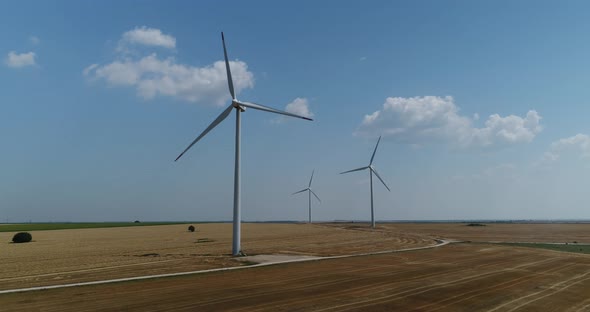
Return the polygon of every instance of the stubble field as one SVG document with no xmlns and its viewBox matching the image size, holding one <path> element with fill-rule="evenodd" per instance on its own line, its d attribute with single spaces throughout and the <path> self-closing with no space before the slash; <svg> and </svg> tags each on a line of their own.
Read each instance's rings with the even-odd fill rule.
<svg viewBox="0 0 590 312">
<path fill-rule="evenodd" d="M 351 310 L 384 311 L 590 311 L 590 255 L 483 243 L 487 241 L 548 242 L 590 242 L 590 224 L 494 224 L 484 227 L 468 227 L 463 224 L 384 224 L 374 232 L 364 225 L 340 224 L 307 225 L 301 224 L 247 224 L 244 228 L 244 250 L 250 253 L 324 255 L 350 254 L 375 250 L 389 250 L 433 244 L 434 237 L 470 241 L 425 250 L 297 263 L 232 271 L 111 284 L 49 290 L 40 292 L 0 295 L 0 303 L 10 311 L 78 311 L 85 310 L 108 311 L 216 311 L 222 310 L 266 311 L 347 311 Z M 159 272 L 231 265 L 239 265 L 227 255 L 231 240 L 231 225 L 217 224 L 208 229 L 198 226 L 200 232 L 187 241 L 172 235 L 166 239 L 164 234 L 177 227 L 181 235 L 187 225 L 151 229 L 152 240 L 168 242 L 164 246 L 151 242 L 140 242 L 140 235 L 118 232 L 109 242 L 127 241 L 126 247 L 108 247 L 106 254 L 111 254 L 103 263 L 113 264 L 117 258 L 134 253 L 176 254 L 178 258 L 163 262 L 162 256 L 144 257 L 131 256 L 137 269 L 99 270 L 93 278 L 131 274 Z M 57 281 L 40 274 L 34 279 L 3 280 L 5 289 L 17 285 L 61 282 L 81 279 L 73 275 L 60 273 Z M 195 253 L 196 238 L 205 234 L 213 241 Z M 38 272 L 48 271 L 46 261 L 58 261 L 54 259 L 34 260 L 40 268 Z M 28 245 L 40 244 L 44 241 L 35 235 L 36 243 Z M 96 244 L 104 240 L 99 231 Z M 78 233 L 75 237 L 88 238 Z M 207 262 L 207 257 L 218 257 Z M 80 264 L 88 259 L 81 257 Z"/>
<path fill-rule="evenodd" d="M 145 275 L 181 272 L 232 266 L 244 265 L 230 256 L 232 233 L 231 224 L 196 224 L 197 231 L 193 233 L 187 231 L 188 225 L 174 225 L 120 228 L 78 229 L 32 232 L 34 242 L 23 244 L 8 244 L 13 233 L 0 233 L 0 242 L 6 242 L 0 249 L 0 290 L 109 279 Z M 406 233 L 393 229 L 368 230 L 365 225 L 355 226 L 292 224 L 246 224 L 242 225 L 242 248 L 248 255 L 267 254 L 330 256 L 431 245 L 435 243 L 432 239 L 418 234 Z"/>
</svg>

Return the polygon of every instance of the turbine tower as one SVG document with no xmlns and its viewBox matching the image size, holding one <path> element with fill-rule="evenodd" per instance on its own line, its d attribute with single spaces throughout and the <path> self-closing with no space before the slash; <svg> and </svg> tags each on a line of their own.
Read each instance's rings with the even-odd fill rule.
<svg viewBox="0 0 590 312">
<path fill-rule="evenodd" d="M 308 187 L 300 191 L 296 192 L 291 195 L 293 195 L 307 191 L 308 191 L 308 201 L 309 205 L 308 208 L 308 212 L 309 216 L 308 223 L 312 224 L 312 207 L 311 194 L 313 194 L 320 203 L 322 203 L 320 199 L 311 188 L 311 186 L 315 170 L 313 170 L 312 173 L 308 186 Z"/>
<path fill-rule="evenodd" d="M 232 255 L 235 256 L 242 254 L 240 244 L 241 240 L 240 236 L 241 230 L 241 199 L 240 156 L 240 142 L 241 114 L 248 108 L 309 120 L 313 119 L 279 110 L 251 102 L 241 101 L 237 99 L 234 91 L 233 82 L 231 74 L 223 32 L 221 32 L 228 85 L 232 100 L 231 104 L 178 156 L 175 161 L 181 157 L 195 144 L 209 132 L 226 118 L 235 108 L 236 117 L 235 152 L 234 190 L 233 221 L 233 232 Z"/>
<path fill-rule="evenodd" d="M 381 138 L 381 136 L 380 136 L 376 145 L 368 166 L 363 167 L 347 171 L 341 173 L 339 174 L 351 173 L 349 172 L 359 171 L 363 170 L 368 169 L 370 174 L 370 184 L 371 206 L 371 224 L 372 228 L 375 228 L 374 210 L 373 199 L 373 173 L 374 173 L 387 189 L 389 192 L 390 190 L 389 188 L 377 172 L 374 166 L 372 165 L 376 152 L 378 146 Z"/>
</svg>

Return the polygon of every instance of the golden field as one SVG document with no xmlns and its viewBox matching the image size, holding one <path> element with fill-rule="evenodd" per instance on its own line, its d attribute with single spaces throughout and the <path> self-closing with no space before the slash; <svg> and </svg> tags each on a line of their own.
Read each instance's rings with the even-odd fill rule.
<svg viewBox="0 0 590 312">
<path fill-rule="evenodd" d="M 220 267 L 243 265 L 230 256 L 232 235 L 231 224 L 196 224 L 197 231 L 193 233 L 187 231 L 188 225 L 175 225 L 43 231 L 32 232 L 34 242 L 22 244 L 6 244 L 0 250 L 0 290 L 135 276 L 198 270 Z M 433 239 L 392 229 L 369 230 L 365 226 L 334 226 L 328 225 L 247 223 L 242 225 L 242 248 L 248 255 L 265 254 L 316 255 L 322 256 L 351 254 L 379 250 L 388 250 L 435 244 Z M 9 242 L 13 233 L 0 233 L 0 241 Z"/>
<path fill-rule="evenodd" d="M 230 271 L 109 284 L 0 295 L 0 306 L 11 311 L 288 311 L 590 311 L 590 255 L 484 243 L 488 241 L 590 243 L 590 224 L 493 224 L 483 227 L 469 227 L 462 224 L 383 224 L 373 231 L 365 224 L 343 224 L 243 224 L 242 245 L 246 254 L 339 255 L 433 245 L 436 237 L 470 242 L 456 243 L 436 248 L 387 254 L 295 263 Z M 231 224 L 202 224 L 194 234 L 186 231 L 187 224 L 131 228 L 43 231 L 33 233 L 35 242 L 26 244 L 7 244 L 2 247 L 0 266 L 2 289 L 6 289 L 201 269 L 244 265 L 228 255 L 231 245 Z M 9 240 L 10 234 L 2 233 L 0 239 Z"/>
</svg>

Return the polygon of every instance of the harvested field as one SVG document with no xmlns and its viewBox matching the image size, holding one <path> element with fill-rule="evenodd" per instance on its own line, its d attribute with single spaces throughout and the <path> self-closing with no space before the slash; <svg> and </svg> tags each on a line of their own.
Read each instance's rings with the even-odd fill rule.
<svg viewBox="0 0 590 312">
<path fill-rule="evenodd" d="M 586 255 L 567 253 L 538 249 L 485 244 L 454 244 L 443 247 L 419 251 L 282 265 L 227 272 L 132 282 L 50 290 L 33 293 L 19 293 L 0 296 L 3 308 L 12 311 L 76 311 L 85 310 L 108 311 L 217 311 L 221 310 L 244 311 L 411 311 L 586 311 L 590 306 L 587 295 L 590 291 L 590 257 Z"/>
<path fill-rule="evenodd" d="M 475 242 L 567 242 L 590 243 L 590 224 L 490 224 L 486 226 L 470 227 L 460 223 L 382 224 L 374 231 L 365 224 L 338 223 L 334 224 L 244 224 L 242 247 L 250 255 L 261 255 L 261 259 L 281 259 L 287 255 L 301 257 L 341 255 L 433 245 L 435 237 L 473 242 L 456 244 L 428 250 L 297 263 L 178 277 L 0 295 L 1 306 L 9 311 L 123 310 L 130 311 L 163 310 L 175 311 L 258 310 L 309 310 L 332 311 L 362 310 L 381 311 L 401 310 L 528 311 L 548 310 L 563 311 L 590 311 L 590 256 L 543 249 L 493 244 L 479 244 Z M 25 244 L 5 244 L 0 250 L 0 290 L 215 268 L 246 265 L 229 256 L 231 241 L 231 224 L 196 224 L 197 232 L 189 233 L 186 224 L 146 227 L 64 230 L 33 232 L 34 242 Z M 8 243 L 13 233 L 0 233 L 0 239 Z"/>
<path fill-rule="evenodd" d="M 127 222 L 96 222 L 98 223 L 89 222 L 87 223 L 33 223 L 11 224 L 0 224 L 0 232 L 9 232 L 32 231 L 50 230 L 71 229 L 96 228 L 127 227 L 146 226 L 181 224 L 187 224 L 187 222 L 147 222 L 143 223 Z"/>
<path fill-rule="evenodd" d="M 42 231 L 32 232 L 34 242 L 23 244 L 9 244 L 13 233 L 0 233 L 0 241 L 5 242 L 0 249 L 0 290 L 137 276 L 199 270 L 212 268 L 244 265 L 229 255 L 231 248 L 231 224 L 209 224 L 196 224 L 197 231 L 193 233 L 187 231 L 188 225 L 143 226 L 139 227 Z M 246 224 L 242 228 L 242 248 L 248 255 L 265 254 L 280 254 L 306 256 L 328 256 L 433 245 L 435 241 L 417 234 L 406 234 L 398 230 L 381 228 L 371 230 L 365 225 L 358 227 L 297 224 Z"/>
<path fill-rule="evenodd" d="M 480 242 L 496 241 L 499 242 L 540 242 L 571 243 L 575 241 L 579 243 L 590 243 L 590 223 L 540 223 L 536 224 L 532 223 L 508 224 L 504 223 L 489 223 L 484 226 L 468 226 L 464 223 L 389 223 L 379 225 L 385 229 L 393 229 L 407 233 L 418 233 L 432 237 L 441 237 L 467 241 Z"/>
</svg>

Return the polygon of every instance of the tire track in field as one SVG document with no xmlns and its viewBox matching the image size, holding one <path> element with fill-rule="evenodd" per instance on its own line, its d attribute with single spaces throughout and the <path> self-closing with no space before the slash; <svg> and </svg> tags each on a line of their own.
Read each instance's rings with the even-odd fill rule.
<svg viewBox="0 0 590 312">
<path fill-rule="evenodd" d="M 577 275 L 571 278 L 552 285 L 548 288 L 525 296 L 516 299 L 503 304 L 495 308 L 488 311 L 488 312 L 492 312 L 511 304 L 516 303 L 524 299 L 538 295 L 547 292 L 551 292 L 541 296 L 524 302 L 517 306 L 507 311 L 509 312 L 514 311 L 524 306 L 549 296 L 553 295 L 562 291 L 572 286 L 580 283 L 590 279 L 590 277 L 585 276 L 590 275 L 590 271 L 586 273 Z"/>
<path fill-rule="evenodd" d="M 168 260 L 160 260 L 152 262 L 137 263 L 131 264 L 120 265 L 88 269 L 84 269 L 69 271 L 50 273 L 35 275 L 31 275 L 14 277 L 4 278 L 0 278 L 0 282 L 7 281 L 17 280 L 22 279 L 29 279 L 34 278 L 51 276 L 60 275 L 65 275 L 79 273 L 97 271 L 126 267 L 146 265 L 160 264 L 165 262 L 178 261 L 182 261 L 186 259 L 170 259 Z"/>
<path fill-rule="evenodd" d="M 281 289 L 273 291 L 269 291 L 262 293 L 245 294 L 215 299 L 209 301 L 201 302 L 196 306 L 200 307 L 220 303 L 226 303 L 230 301 L 234 301 L 248 299 L 275 294 L 279 294 L 285 292 L 291 292 L 303 289 L 318 287 L 323 287 L 357 281 L 360 279 L 356 277 L 345 277 L 335 280 L 312 283 L 308 283 L 287 289 Z M 245 285 L 248 289 L 257 286 L 261 286 L 265 284 L 272 284 L 276 281 L 264 283 L 252 284 Z M 388 277 L 401 274 L 404 272 L 392 272 L 383 276 Z M 372 270 L 379 271 L 379 268 L 370 267 L 365 270 L 370 271 Z M 297 280 L 302 280 L 310 279 L 310 276 L 306 276 L 301 278 L 297 278 Z M 375 277 L 369 276 L 361 279 L 372 279 Z M 281 279 L 282 284 L 284 280 Z"/>
<path fill-rule="evenodd" d="M 355 282 L 374 279 L 376 276 L 355 276 L 351 277 L 341 278 L 337 280 L 327 281 L 310 284 L 301 285 L 293 288 L 285 289 L 262 293 L 245 294 L 229 297 L 225 297 L 222 299 L 215 299 L 208 301 L 199 303 L 198 306 L 209 305 L 224 302 L 247 299 L 264 296 L 271 294 L 276 294 L 314 287 L 319 287 L 350 282 Z M 383 270 L 383 265 L 380 265 L 345 271 L 347 275 L 352 272 L 372 272 L 379 273 Z M 422 267 L 418 267 L 414 270 L 409 272 L 407 271 L 400 271 L 382 274 L 382 273 L 378 276 L 384 278 L 404 274 L 420 273 L 423 269 Z M 449 273 L 447 272 L 438 272 L 406 279 L 402 280 L 398 280 L 398 282 L 403 282 L 416 280 L 424 277 L 437 276 L 443 276 Z M 247 289 L 275 283 L 277 282 L 275 281 L 252 284 L 251 282 L 241 287 L 232 288 L 232 290 L 239 290 L 245 288 Z M 287 280 L 281 279 L 281 283 L 283 284 L 287 281 L 294 281 L 310 279 L 310 275 Z M 477 260 L 465 255 L 463 261 L 458 263 L 465 263 Z M 398 267 L 403 268 L 405 263 L 398 263 L 391 265 L 386 265 L 386 267 Z M 390 288 L 391 283 L 388 281 L 380 284 L 386 284 L 386 288 Z M 400 255 L 390 254 L 396 258 L 404 258 Z M 337 273 L 330 273 L 330 275 L 339 275 L 343 273 L 335 272 Z M 374 287 L 374 283 L 373 285 L 364 286 L 364 288 Z M 534 256 L 530 256 L 530 258 L 535 258 Z M 510 260 L 506 262 L 511 262 L 514 260 Z M 327 272 L 323 271 L 321 272 L 325 274 Z M 458 262 L 456 258 L 454 262 Z M 459 272 L 461 269 L 457 269 Z"/>
<path fill-rule="evenodd" d="M 273 284 L 277 284 L 294 283 L 311 278 L 310 274 L 303 276 L 299 276 L 292 278 L 287 278 L 287 279 L 283 277 L 279 279 L 278 278 L 274 280 L 255 283 L 248 283 L 248 284 L 231 287 L 227 287 L 224 289 L 238 292 L 239 291 L 247 290 L 251 288 L 256 288 L 266 286 L 272 286 Z M 402 266 L 399 262 L 395 264 L 387 265 L 381 265 L 378 267 L 366 267 L 355 269 L 345 269 L 347 273 L 356 272 L 354 273 L 364 272 L 377 271 L 385 267 L 389 267 L 394 268 Z M 341 273 L 330 273 L 326 276 L 336 276 Z M 321 271 L 325 274 L 327 272 Z M 213 293 L 216 290 L 212 290 Z M 307 284 L 308 286 L 311 284 Z"/>
<path fill-rule="evenodd" d="M 470 291 L 442 300 L 425 305 L 415 308 L 417 310 L 423 309 L 435 305 L 437 307 L 433 308 L 429 308 L 428 311 L 435 311 L 479 296 L 501 289 L 506 289 L 525 282 L 531 281 L 538 278 L 543 275 L 552 274 L 552 273 L 561 271 L 572 266 L 578 265 L 575 263 L 570 263 L 570 264 L 552 269 L 549 269 L 541 273 L 537 272 L 533 272 L 532 276 L 528 275 L 513 279 L 509 281 L 499 283 L 491 286 Z M 438 304 L 450 301 L 452 302 L 441 306 Z M 454 299 L 460 298 L 464 296 L 465 298 L 459 299 L 461 300 L 452 301 Z M 465 295 L 466 296 L 471 294 L 474 294 L 466 298 Z"/>
<path fill-rule="evenodd" d="M 227 304 L 228 302 L 235 301 L 244 300 L 271 295 L 274 295 L 287 292 L 288 293 L 304 289 L 315 287 L 323 287 L 351 282 L 358 281 L 358 277 L 350 277 L 348 278 L 340 278 L 336 280 L 326 281 L 309 284 L 303 284 L 287 289 L 283 289 L 261 293 L 244 294 L 228 297 L 218 298 L 203 302 L 186 304 L 181 306 L 175 305 L 173 304 L 173 310 L 201 307 L 213 305 L 222 303 Z M 250 282 L 242 287 L 230 289 L 223 289 L 229 292 L 243 290 L 240 288 L 246 288 L 246 290 L 259 287 L 259 286 L 278 283 L 276 281 L 252 284 Z M 383 266 L 371 267 L 359 269 L 356 271 L 372 271 L 379 272 Z M 303 280 L 312 278 L 312 276 L 305 276 L 288 280 L 280 279 L 282 285 L 286 281 Z M 387 276 L 394 276 L 408 272 L 391 272 L 391 274 L 387 274 Z M 363 280 L 370 280 L 374 278 L 373 276 L 362 277 Z M 250 307 L 246 307 L 245 311 L 255 311 Z M 401 264 L 391 265 L 392 266 L 402 266 Z M 334 275 L 341 275 L 341 273 L 335 273 Z M 176 288 L 172 285 L 169 289 Z M 269 305 L 273 306 L 276 305 L 272 303 Z M 233 307 L 232 310 L 237 311 Z M 346 273 L 351 272 L 347 270 Z"/>
<path fill-rule="evenodd" d="M 571 311 L 578 312 L 583 311 L 590 310 L 590 298 L 589 298 L 568 309 L 567 311 Z"/>
<path fill-rule="evenodd" d="M 331 310 L 344 311 L 352 309 L 356 309 L 376 304 L 375 302 L 380 303 L 389 302 L 420 294 L 443 287 L 447 287 L 464 283 L 478 280 L 492 276 L 501 274 L 513 270 L 532 266 L 560 259 L 556 258 L 550 258 L 535 262 L 519 265 L 513 268 L 509 268 L 495 271 L 472 275 L 467 277 L 460 278 L 452 281 L 437 283 L 427 286 L 422 286 L 396 293 L 375 298 L 368 299 L 358 302 L 354 302 L 317 310 L 318 311 L 327 311 Z"/>
<path fill-rule="evenodd" d="M 392 290 L 392 283 L 390 280 L 378 283 L 374 283 L 348 290 L 337 291 L 318 296 L 314 296 L 311 300 L 316 301 L 322 301 L 322 299 L 328 299 L 336 296 L 337 295 L 346 295 L 350 297 L 355 296 L 355 294 L 373 291 L 376 289 L 382 290 L 383 289 Z M 398 283 L 409 282 L 421 279 L 447 275 L 450 272 L 446 272 L 442 273 L 434 273 L 426 274 L 410 278 L 397 280 Z M 237 310 L 254 311 L 263 311 L 267 310 L 275 305 L 274 303 L 269 303 L 262 306 L 256 306 L 255 310 L 250 307 L 239 309 Z M 372 279 L 376 277 L 365 277 L 360 279 L 358 278 L 353 281 L 358 282 L 359 280 Z M 299 298 L 294 299 L 298 304 L 303 301 Z M 293 290 L 289 289 L 286 290 L 281 291 L 289 293 Z M 397 289 L 404 286 L 401 285 L 393 289 Z M 390 275 L 388 276 L 381 276 L 384 277 L 391 277 L 396 275 Z M 261 297 L 267 294 L 267 293 L 260 294 Z M 282 305 L 285 305 L 289 302 L 283 302 Z M 455 273 L 460 270 L 451 272 Z"/>
<path fill-rule="evenodd" d="M 579 303 L 574 306 L 573 306 L 566 310 L 567 311 L 577 312 L 589 310 L 590 306 L 590 298 L 588 298 Z"/>
<path fill-rule="evenodd" d="M 383 282 L 370 284 L 352 289 L 332 292 L 318 296 L 314 296 L 313 301 L 322 301 L 322 299 L 328 299 L 337 295 L 338 294 L 350 297 L 355 297 L 367 292 L 376 293 L 382 293 L 398 289 L 402 287 L 407 287 L 407 285 L 397 285 L 397 287 L 392 288 L 393 284 L 390 280 L 388 280 Z M 443 277 L 447 275 L 453 275 L 462 272 L 464 268 L 457 268 L 457 270 L 425 274 L 404 279 L 397 280 L 393 283 L 403 283 L 419 280 L 426 278 L 439 277 Z M 254 311 L 266 310 L 273 307 L 275 303 L 271 303 L 258 306 L 254 309 L 247 307 L 237 310 Z M 351 279 L 355 282 L 362 282 L 360 281 L 375 279 L 373 275 Z M 268 293 L 258 293 L 243 299 L 250 299 L 256 297 L 261 297 L 270 294 Z M 424 268 L 416 268 L 415 270 L 410 272 L 406 271 L 402 273 L 407 274 L 420 273 Z M 272 292 L 274 295 L 282 292 L 292 293 L 293 288 Z M 381 274 L 379 277 L 385 278 L 397 275 L 398 274 Z M 526 257 L 526 259 L 538 259 L 534 254 L 530 256 Z M 464 262 L 477 261 L 472 257 L 466 259 Z M 509 260 L 501 263 L 508 263 L 513 262 L 513 260 Z M 308 285 L 299 288 L 307 288 L 314 285 Z M 497 273 L 499 272 L 489 272 L 486 274 Z M 295 300 L 300 303 L 301 299 Z"/>
<path fill-rule="evenodd" d="M 355 293 L 361 293 L 371 291 L 376 288 L 384 288 L 391 289 L 391 280 L 378 283 L 374 283 L 359 287 L 355 287 L 354 289 L 350 290 L 337 291 L 328 293 L 318 296 L 314 296 L 312 300 L 315 301 L 322 301 L 322 299 L 329 299 L 339 294 L 344 295 L 354 296 Z M 254 308 L 250 307 L 246 307 L 236 310 L 239 311 L 243 310 L 246 311 L 264 311 L 275 306 L 275 303 L 268 303 L 261 306 L 259 305 Z M 402 279 L 396 281 L 399 282 L 407 282 L 430 277 L 444 275 L 447 273 L 433 273 L 429 274 L 426 274 L 412 278 Z M 351 280 L 354 282 L 358 282 L 361 280 L 370 280 L 376 277 L 365 277 L 360 279 L 358 278 Z M 280 291 L 280 293 L 289 293 L 293 291 L 293 289 L 285 289 Z M 298 298 L 293 299 L 298 303 L 305 302 Z M 269 293 L 263 293 L 261 294 L 257 294 L 257 296 L 265 296 Z M 306 285 L 298 288 L 308 288 L 310 285 Z M 398 274 L 392 274 L 384 277 L 391 277 Z M 290 302 L 284 302 L 280 305 L 285 305 Z"/>
<path fill-rule="evenodd" d="M 390 298 L 383 302 L 390 302 L 421 294 L 438 289 L 442 287 L 449 287 L 471 282 L 497 275 L 500 275 L 515 270 L 519 269 L 524 266 L 532 266 L 544 262 L 548 262 L 556 259 L 549 259 L 536 262 L 520 265 L 514 268 L 509 268 L 483 273 L 474 275 L 452 281 L 430 285 L 431 286 L 423 286 L 389 295 L 384 295 L 380 298 L 370 299 L 366 300 L 367 302 L 381 300 L 385 298 Z M 374 303 L 369 304 L 364 304 L 360 307 L 364 307 L 374 305 Z M 340 311 L 343 311 L 352 309 L 356 309 L 359 307 L 355 307 L 349 308 Z M 396 298 L 391 298 L 391 297 L 399 296 Z M 412 291 L 416 291 L 415 293 L 411 293 Z M 461 269 L 456 271 L 462 271 Z M 364 303 L 364 301 L 359 303 Z"/>
</svg>

